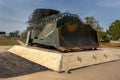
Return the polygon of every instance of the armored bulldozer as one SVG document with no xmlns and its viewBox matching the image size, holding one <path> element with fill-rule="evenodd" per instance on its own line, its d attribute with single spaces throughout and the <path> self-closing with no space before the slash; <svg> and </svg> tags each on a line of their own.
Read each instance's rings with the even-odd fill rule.
<svg viewBox="0 0 120 80">
<path fill-rule="evenodd" d="M 97 32 L 89 25 L 83 23 L 79 16 L 74 14 L 68 13 L 60 13 L 59 11 L 50 9 L 36 9 L 33 13 L 33 14 L 29 20 L 29 30 L 30 32 L 28 44 L 31 45 L 35 44 L 39 45 L 52 46 L 61 51 L 82 50 L 80 49 L 96 49 L 98 46 L 98 41 Z"/>
</svg>

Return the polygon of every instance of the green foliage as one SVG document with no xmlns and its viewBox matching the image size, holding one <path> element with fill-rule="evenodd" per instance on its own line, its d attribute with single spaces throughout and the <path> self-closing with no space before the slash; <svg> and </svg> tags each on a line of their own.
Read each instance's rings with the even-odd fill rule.
<svg viewBox="0 0 120 80">
<path fill-rule="evenodd" d="M 18 30 L 17 29 L 14 33 L 14 37 L 17 38 L 19 38 L 20 34 L 19 36 L 20 31 Z"/>
<path fill-rule="evenodd" d="M 91 25 L 93 29 L 95 29 L 97 31 L 98 35 L 99 41 L 108 41 L 107 35 L 104 31 L 103 33 L 103 28 L 101 27 L 100 26 L 97 20 L 92 16 L 88 17 L 83 18 L 85 19 L 85 23 Z"/>
<path fill-rule="evenodd" d="M 25 29 L 21 35 L 22 39 L 26 39 L 27 37 L 27 29 L 26 31 Z"/>
<path fill-rule="evenodd" d="M 95 30 L 101 32 L 99 31 L 103 31 L 103 30 L 102 26 L 101 28 L 97 20 L 92 16 L 88 17 L 83 18 L 85 19 L 85 23 L 91 25 Z"/>
<path fill-rule="evenodd" d="M 85 19 L 85 23 L 91 25 L 92 27 L 96 26 L 97 20 L 96 22 L 95 18 L 92 16 L 88 17 L 83 18 Z"/>
<path fill-rule="evenodd" d="M 111 36 L 112 36 L 113 41 L 114 40 L 116 40 L 120 39 L 120 20 L 117 20 L 115 21 L 110 25 L 108 31 L 107 29 L 107 33 Z"/>
<path fill-rule="evenodd" d="M 110 39 L 109 38 L 107 33 L 105 32 L 101 32 L 100 35 L 101 40 L 100 38 L 100 40 L 104 42 L 109 42 Z"/>
</svg>

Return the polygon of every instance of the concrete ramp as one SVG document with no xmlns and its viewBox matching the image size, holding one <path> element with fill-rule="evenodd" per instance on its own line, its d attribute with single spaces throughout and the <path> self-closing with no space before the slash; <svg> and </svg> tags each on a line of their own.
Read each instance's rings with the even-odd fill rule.
<svg viewBox="0 0 120 80">
<path fill-rule="evenodd" d="M 87 66 L 88 66 L 101 63 L 112 61 L 120 59 L 120 56 L 117 55 L 112 53 L 112 52 L 107 49 L 102 49 L 96 50 L 86 51 L 74 52 L 66 53 L 62 53 L 57 51 L 45 49 L 39 48 L 30 47 L 20 46 L 15 46 L 13 47 L 9 50 L 8 51 L 14 54 L 22 57 L 36 63 L 44 66 L 55 71 L 59 72 L 68 70 L 82 67 Z"/>
</svg>

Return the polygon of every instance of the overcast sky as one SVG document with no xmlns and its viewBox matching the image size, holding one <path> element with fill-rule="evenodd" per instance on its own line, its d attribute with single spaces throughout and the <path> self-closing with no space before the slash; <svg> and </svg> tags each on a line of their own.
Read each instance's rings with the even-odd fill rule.
<svg viewBox="0 0 120 80">
<path fill-rule="evenodd" d="M 82 19 L 87 16 L 93 16 L 98 20 L 100 25 L 105 29 L 109 28 L 108 27 L 114 20 L 119 19 L 120 19 L 120 0 L 0 0 L 0 31 L 12 32 L 13 31 L 18 30 L 22 31 L 26 28 L 28 24 L 26 23 L 28 20 L 28 18 L 36 8 L 50 8 L 59 10 L 63 12 L 70 12 L 76 14 L 78 14 Z"/>
</svg>

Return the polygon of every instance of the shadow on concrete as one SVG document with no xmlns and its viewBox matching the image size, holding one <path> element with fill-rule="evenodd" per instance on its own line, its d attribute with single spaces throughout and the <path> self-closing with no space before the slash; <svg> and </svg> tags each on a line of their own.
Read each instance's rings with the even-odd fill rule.
<svg viewBox="0 0 120 80">
<path fill-rule="evenodd" d="M 0 78 L 4 78 L 15 77 L 23 75 L 32 73 L 42 71 L 48 70 L 49 69 L 38 64 L 32 62 L 20 57 L 15 55 L 8 52 L 3 52 L 5 53 L 0 53 Z"/>
</svg>

